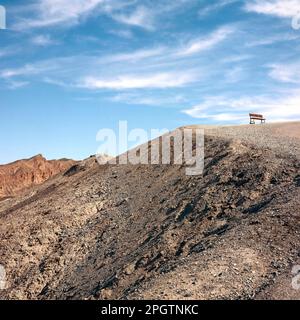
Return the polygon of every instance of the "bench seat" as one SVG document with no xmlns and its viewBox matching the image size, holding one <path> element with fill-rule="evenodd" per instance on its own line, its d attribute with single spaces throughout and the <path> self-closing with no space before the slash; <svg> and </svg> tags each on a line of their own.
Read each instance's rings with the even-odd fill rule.
<svg viewBox="0 0 300 320">
<path fill-rule="evenodd" d="M 266 120 L 263 115 L 259 114 L 250 113 L 249 115 L 250 117 L 250 124 L 255 124 L 255 120 L 258 120 L 262 122 L 260 123 L 265 123 Z"/>
</svg>

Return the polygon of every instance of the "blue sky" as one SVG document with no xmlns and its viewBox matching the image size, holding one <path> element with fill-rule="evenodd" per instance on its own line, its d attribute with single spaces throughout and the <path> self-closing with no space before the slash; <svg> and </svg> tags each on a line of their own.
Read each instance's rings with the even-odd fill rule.
<svg viewBox="0 0 300 320">
<path fill-rule="evenodd" d="M 42 153 L 48 158 L 68 157 L 78 159 L 86 158 L 97 151 L 96 132 L 103 128 L 117 129 L 119 120 L 128 120 L 129 128 L 166 128 L 171 129 L 187 124 L 234 124 L 247 123 L 249 111 L 262 113 L 271 121 L 300 120 L 300 0 L 220 0 L 216 1 L 194 0 L 51 0 L 13 1 L 0 0 L 7 12 L 7 30 L 0 30 L 0 164 Z"/>
</svg>

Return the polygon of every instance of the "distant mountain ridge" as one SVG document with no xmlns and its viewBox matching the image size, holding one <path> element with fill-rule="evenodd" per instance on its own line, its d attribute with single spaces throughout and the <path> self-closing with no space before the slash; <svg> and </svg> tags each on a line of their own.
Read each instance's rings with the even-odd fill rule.
<svg viewBox="0 0 300 320">
<path fill-rule="evenodd" d="M 31 158 L 20 160 L 4 165 L 0 165 L 0 198 L 12 197 L 18 194 L 25 189 L 42 183 L 54 176 L 69 169 L 73 165 L 77 162 L 76 161 L 67 159 L 53 160 L 48 160 L 40 154 L 39 154 Z"/>
</svg>

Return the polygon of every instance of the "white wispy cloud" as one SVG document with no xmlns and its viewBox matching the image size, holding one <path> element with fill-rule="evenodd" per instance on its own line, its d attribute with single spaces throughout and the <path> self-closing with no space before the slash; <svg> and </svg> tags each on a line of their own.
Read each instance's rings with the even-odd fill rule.
<svg viewBox="0 0 300 320">
<path fill-rule="evenodd" d="M 121 23 L 126 24 L 129 26 L 139 27 L 149 31 L 157 30 L 158 26 L 162 24 L 162 20 L 163 21 L 167 19 L 178 11 L 184 10 L 198 1 L 196 0 L 163 0 L 152 2 L 154 1 L 143 0 L 137 1 L 133 0 L 132 2 L 136 4 L 136 6 L 132 6 L 130 10 L 126 10 L 126 12 L 119 12 L 115 10 L 110 13 L 110 16 L 115 20 Z"/>
<path fill-rule="evenodd" d="M 7 82 L 7 87 L 12 90 L 13 90 L 25 87 L 30 84 L 29 83 L 28 81 L 16 81 L 9 79 Z"/>
<path fill-rule="evenodd" d="M 198 39 L 194 40 L 186 46 L 182 48 L 178 54 L 184 56 L 192 55 L 203 51 L 208 50 L 214 47 L 228 38 L 231 34 L 235 32 L 235 28 L 228 26 L 223 26 L 210 34 L 210 35 L 202 37 Z"/>
<path fill-rule="evenodd" d="M 121 75 L 114 78 L 103 78 L 87 77 L 82 80 L 77 86 L 90 89 L 101 89 L 124 90 L 128 89 L 159 88 L 161 89 L 166 88 L 181 87 L 196 80 L 195 73 L 186 71 L 187 72 L 170 72 L 158 73 L 146 75 Z"/>
<path fill-rule="evenodd" d="M 283 64 L 274 64 L 270 65 L 271 70 L 269 73 L 270 77 L 278 81 L 288 83 L 300 84 L 300 62 L 295 62 L 297 63 Z M 300 110 L 300 105 L 299 108 Z"/>
<path fill-rule="evenodd" d="M 237 2 L 239 2 L 239 0 L 218 0 L 218 1 L 212 4 L 210 4 L 206 6 L 205 7 L 200 9 L 199 13 L 199 17 L 208 15 L 212 13 L 220 10 L 227 6 Z"/>
<path fill-rule="evenodd" d="M 250 0 L 252 1 L 247 1 L 245 5 L 245 10 L 250 12 L 254 12 L 260 14 L 271 15 L 280 17 L 285 18 L 290 18 L 294 17 L 297 13 L 299 13 L 300 8 L 300 4 L 299 0 Z"/>
<path fill-rule="evenodd" d="M 37 81 L 50 83 L 65 87 L 75 87 L 79 86 L 88 89 L 100 89 L 123 90 L 151 88 L 157 88 L 155 89 L 178 87 L 201 80 L 208 75 L 216 71 L 215 69 L 205 71 L 206 66 L 199 63 L 195 66 L 191 58 L 198 58 L 199 53 L 203 50 L 207 51 L 226 39 L 235 30 L 231 27 L 224 26 L 213 32 L 191 41 L 187 40 L 187 44 L 182 43 L 172 46 L 158 46 L 131 51 L 112 54 L 94 51 L 92 55 L 78 55 L 63 57 L 58 57 L 25 64 L 23 66 L 11 67 L 0 70 L 0 76 L 2 79 L 27 80 L 31 81 L 33 78 Z M 42 44 L 50 42 L 52 38 L 38 36 L 37 43 Z M 232 82 L 234 74 L 233 73 L 230 77 Z"/>
<path fill-rule="evenodd" d="M 110 30 L 109 33 L 113 35 L 115 35 L 122 38 L 128 39 L 132 39 L 134 36 L 133 32 L 130 30 L 118 30 L 114 29 L 116 30 Z"/>
<path fill-rule="evenodd" d="M 3 78 L 12 78 L 18 76 L 30 75 L 37 74 L 40 72 L 39 68 L 37 68 L 33 65 L 28 64 L 28 65 L 23 66 L 23 67 L 11 69 L 6 69 L 0 72 L 0 77 Z"/>
<path fill-rule="evenodd" d="M 20 50 L 20 48 L 14 47 L 3 47 L 5 48 L 0 48 L 0 58 L 2 58 L 17 54 Z"/>
<path fill-rule="evenodd" d="M 71 0 L 73 1 L 65 0 L 39 0 L 32 4 L 27 4 L 28 8 L 23 10 L 26 11 L 31 10 L 31 15 L 35 17 L 31 18 L 20 18 L 18 22 L 14 25 L 14 29 L 35 28 L 50 27 L 48 26 L 77 24 L 81 19 L 93 13 L 102 5 L 102 9 L 106 10 L 108 5 L 113 5 L 113 3 L 117 3 L 117 1 L 109 0 Z"/>
<path fill-rule="evenodd" d="M 167 48 L 163 47 L 156 47 L 158 48 L 143 49 L 128 53 L 118 53 L 110 56 L 104 57 L 101 59 L 103 63 L 111 63 L 126 62 L 124 61 L 131 62 L 136 62 L 149 58 L 160 56 L 163 54 L 167 53 Z"/>
<path fill-rule="evenodd" d="M 203 119 L 207 119 L 219 122 L 232 122 L 247 121 L 249 112 L 261 113 L 267 117 L 268 121 L 274 121 L 293 120 L 300 119 L 300 92 L 292 92 L 281 97 L 273 95 L 274 96 L 246 96 L 238 98 L 233 98 L 225 96 L 207 97 L 202 103 L 183 110 L 184 113 L 194 118 Z"/>
<path fill-rule="evenodd" d="M 36 35 L 30 39 L 30 42 L 35 45 L 44 47 L 45 46 L 54 45 L 59 43 L 56 40 L 52 39 L 50 35 Z"/>
<path fill-rule="evenodd" d="M 238 55 L 234 55 L 228 56 L 222 59 L 222 62 L 225 63 L 236 63 L 252 59 L 253 57 L 253 55 L 249 54 L 236 54 Z"/>
<path fill-rule="evenodd" d="M 11 52 L 8 50 L 4 49 L 0 49 L 0 58 L 10 55 Z"/>
<path fill-rule="evenodd" d="M 184 103 L 188 102 L 187 101 L 187 100 L 184 96 L 179 94 L 175 95 L 169 94 L 170 95 L 162 94 L 154 94 L 156 95 L 149 93 L 145 94 L 137 93 L 120 93 L 110 98 L 110 101 L 124 103 L 130 105 L 136 105 L 157 106 L 161 107 L 166 106 L 172 106 Z"/>
<path fill-rule="evenodd" d="M 236 66 L 232 68 L 225 73 L 225 81 L 228 83 L 234 83 L 238 82 L 243 78 L 245 71 L 241 66 Z"/>
<path fill-rule="evenodd" d="M 7 79 L 11 79 L 19 77 L 32 77 L 30 76 L 45 74 L 45 73 L 60 70 L 64 63 L 68 61 L 68 58 L 59 58 L 55 59 L 52 59 L 41 61 L 34 63 L 30 63 L 26 64 L 23 66 L 15 68 L 8 68 L 0 71 L 0 78 Z"/>
<path fill-rule="evenodd" d="M 115 14 L 112 15 L 113 19 L 121 23 L 137 27 L 140 27 L 149 30 L 153 30 L 154 28 L 154 13 L 148 8 L 144 6 L 140 6 L 136 8 L 131 12 L 127 14 L 123 13 Z"/>
<path fill-rule="evenodd" d="M 268 36 L 270 37 L 261 38 L 251 41 L 247 42 L 246 45 L 248 47 L 265 46 L 274 44 L 280 42 L 291 41 L 298 40 L 300 37 L 300 35 L 296 34 L 275 34 L 277 35 Z"/>
<path fill-rule="evenodd" d="M 154 4 L 150 1 L 132 0 L 42 0 L 37 0 L 25 5 L 21 5 L 14 9 L 19 16 L 18 21 L 11 27 L 16 30 L 20 30 L 36 28 L 43 28 L 57 26 L 70 26 L 75 25 L 83 21 L 88 17 L 92 15 L 99 16 L 107 16 L 120 23 L 141 28 L 148 30 L 154 30 L 159 17 L 177 10 L 182 7 L 186 6 L 195 0 L 162 0 Z"/>
</svg>

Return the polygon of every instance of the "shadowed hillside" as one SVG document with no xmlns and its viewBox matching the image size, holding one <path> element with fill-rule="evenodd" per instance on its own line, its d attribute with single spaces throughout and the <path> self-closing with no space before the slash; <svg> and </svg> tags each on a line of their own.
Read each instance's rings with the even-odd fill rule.
<svg viewBox="0 0 300 320">
<path fill-rule="evenodd" d="M 299 298 L 299 291 L 295 291 L 291 286 L 290 272 L 293 265 L 299 264 L 300 222 L 300 158 L 298 152 L 300 144 L 300 123 L 294 123 L 292 138 L 287 124 L 284 128 L 280 125 L 224 127 L 205 127 L 205 166 L 203 175 L 186 176 L 184 165 L 112 165 L 98 166 L 93 158 L 68 174 L 62 174 L 35 188 L 35 192 L 0 202 L 0 263 L 5 266 L 8 278 L 8 288 L 0 293 L 0 298 L 51 299 L 200 299 Z"/>
</svg>

